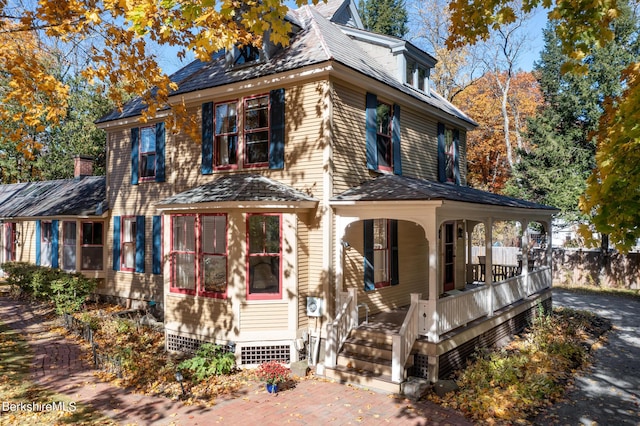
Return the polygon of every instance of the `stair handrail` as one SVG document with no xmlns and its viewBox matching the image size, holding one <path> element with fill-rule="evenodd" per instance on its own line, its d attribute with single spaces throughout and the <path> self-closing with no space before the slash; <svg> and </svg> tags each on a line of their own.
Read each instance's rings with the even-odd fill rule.
<svg viewBox="0 0 640 426">
<path fill-rule="evenodd" d="M 406 363 L 411 353 L 414 344 L 418 337 L 419 331 L 419 309 L 418 305 L 420 300 L 421 294 L 411 293 L 411 304 L 398 334 L 393 335 L 392 340 L 392 375 L 391 380 L 395 383 L 400 383 L 404 380 Z"/>
<path fill-rule="evenodd" d="M 328 325 L 328 333 L 325 364 L 330 368 L 334 368 L 337 364 L 337 355 L 342 345 L 346 340 L 349 334 L 353 328 L 357 327 L 358 323 L 357 310 L 357 296 L 356 289 L 349 289 L 346 295 L 343 294 L 340 300 L 342 303 L 332 323 Z"/>
</svg>

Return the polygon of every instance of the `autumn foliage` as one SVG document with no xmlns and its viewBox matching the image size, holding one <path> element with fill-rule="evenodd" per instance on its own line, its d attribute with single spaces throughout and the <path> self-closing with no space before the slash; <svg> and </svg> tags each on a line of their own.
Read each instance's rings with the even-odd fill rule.
<svg viewBox="0 0 640 426">
<path fill-rule="evenodd" d="M 467 152 L 468 182 L 471 186 L 492 192 L 501 193 L 512 172 L 507 159 L 507 148 L 505 144 L 503 119 L 500 106 L 500 99 L 502 95 L 495 83 L 495 79 L 503 76 L 488 73 L 474 83 L 459 94 L 457 100 L 458 105 L 478 123 L 479 127 L 467 135 Z M 526 149 L 530 148 L 520 137 L 517 133 L 523 134 L 526 130 L 526 118 L 532 116 L 543 100 L 537 83 L 532 73 L 528 72 L 519 72 L 512 77 L 508 106 L 511 140 L 517 141 L 517 148 Z"/>
</svg>

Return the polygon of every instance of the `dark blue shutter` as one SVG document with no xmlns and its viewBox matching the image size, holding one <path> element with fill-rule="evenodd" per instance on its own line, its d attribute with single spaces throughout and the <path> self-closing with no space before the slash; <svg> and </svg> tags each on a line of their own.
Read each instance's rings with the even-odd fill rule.
<svg viewBox="0 0 640 426">
<path fill-rule="evenodd" d="M 155 160 L 156 158 L 155 181 L 158 182 L 165 182 L 165 140 L 166 136 L 165 131 L 165 122 L 161 122 L 156 124 L 156 153 Z"/>
<path fill-rule="evenodd" d="M 393 157 L 393 167 L 395 175 L 402 175 L 401 152 L 401 137 L 400 114 L 400 105 L 394 105 L 393 119 L 392 128 L 392 135 Z"/>
<path fill-rule="evenodd" d="M 202 103 L 202 124 L 201 167 L 201 174 L 213 174 L 213 102 Z"/>
<path fill-rule="evenodd" d="M 113 270 L 118 271 L 120 270 L 121 261 L 120 254 L 120 238 L 121 230 L 120 232 L 121 224 L 121 220 L 120 216 L 113 216 L 113 245 L 112 249 L 113 261 Z"/>
<path fill-rule="evenodd" d="M 52 220 L 51 229 L 51 266 L 54 268 L 59 268 L 59 230 L 58 228 L 59 224 L 59 220 Z"/>
<path fill-rule="evenodd" d="M 136 216 L 136 234 L 135 271 L 143 273 L 145 269 L 145 216 Z"/>
<path fill-rule="evenodd" d="M 37 219 L 36 224 L 35 244 L 36 248 L 36 265 L 41 265 L 41 221 Z"/>
<path fill-rule="evenodd" d="M 371 170 L 378 170 L 377 140 L 377 98 L 375 94 L 367 93 L 366 96 L 366 152 L 367 168 Z"/>
<path fill-rule="evenodd" d="M 457 185 L 460 185 L 461 180 L 460 179 L 459 155 L 460 151 L 459 150 L 459 129 L 454 129 L 453 133 L 454 153 L 454 167 L 455 181 Z"/>
<path fill-rule="evenodd" d="M 391 220 L 389 228 L 390 235 L 389 236 L 391 245 L 390 262 L 390 284 L 395 285 L 399 284 L 399 266 L 398 243 L 398 220 Z"/>
<path fill-rule="evenodd" d="M 374 225 L 373 220 L 364 220 L 363 223 L 364 245 L 364 291 L 375 290 L 374 269 L 374 249 L 373 245 L 374 235 Z"/>
<path fill-rule="evenodd" d="M 132 128 L 131 131 L 131 185 L 138 185 L 139 163 L 139 142 L 140 128 Z"/>
<path fill-rule="evenodd" d="M 437 145 L 438 153 L 438 182 L 447 182 L 446 173 L 446 167 L 445 144 L 445 127 L 443 123 L 438 123 L 437 128 L 438 133 L 437 137 L 438 147 Z"/>
<path fill-rule="evenodd" d="M 162 253 L 162 216 L 153 216 L 152 229 L 152 241 L 153 245 L 152 254 L 152 270 L 153 274 L 161 274 L 161 265 L 162 261 L 161 257 Z"/>
<path fill-rule="evenodd" d="M 285 128 L 285 92 L 283 88 L 270 91 L 270 128 L 269 159 L 269 169 L 284 169 L 284 163 Z"/>
</svg>

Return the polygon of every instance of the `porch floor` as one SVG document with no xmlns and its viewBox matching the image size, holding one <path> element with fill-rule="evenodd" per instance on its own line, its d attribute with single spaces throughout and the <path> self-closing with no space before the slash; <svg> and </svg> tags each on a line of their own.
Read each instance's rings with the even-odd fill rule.
<svg viewBox="0 0 640 426">
<path fill-rule="evenodd" d="M 409 309 L 409 305 L 397 308 L 389 311 L 377 313 L 369 317 L 368 323 L 362 322 L 357 329 L 388 334 L 397 334 L 399 331 L 405 319 Z"/>
</svg>

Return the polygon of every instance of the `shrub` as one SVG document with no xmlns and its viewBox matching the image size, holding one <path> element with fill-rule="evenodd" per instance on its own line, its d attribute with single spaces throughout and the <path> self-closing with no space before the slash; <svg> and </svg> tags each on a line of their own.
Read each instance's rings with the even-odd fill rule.
<svg viewBox="0 0 640 426">
<path fill-rule="evenodd" d="M 56 306 L 56 312 L 60 314 L 77 312 L 87 300 L 88 296 L 92 293 L 96 286 L 96 281 L 86 277 L 81 274 L 63 274 L 50 283 L 52 298 Z"/>
<path fill-rule="evenodd" d="M 2 268 L 6 275 L 6 282 L 14 288 L 18 289 L 24 293 L 31 295 L 31 284 L 33 277 L 33 275 L 38 268 L 37 266 L 23 262 L 7 262 L 2 264 Z"/>
<path fill-rule="evenodd" d="M 205 343 L 200 346 L 194 357 L 184 361 L 178 365 L 178 369 L 190 371 L 197 380 L 201 381 L 215 375 L 226 375 L 231 373 L 235 365 L 235 355 L 224 350 L 222 346 L 209 343 Z"/>
</svg>

